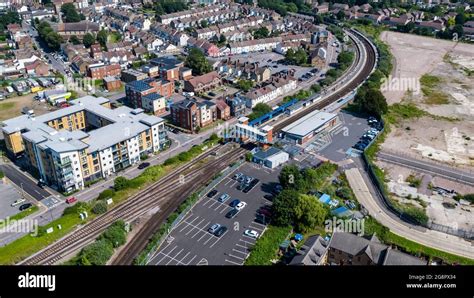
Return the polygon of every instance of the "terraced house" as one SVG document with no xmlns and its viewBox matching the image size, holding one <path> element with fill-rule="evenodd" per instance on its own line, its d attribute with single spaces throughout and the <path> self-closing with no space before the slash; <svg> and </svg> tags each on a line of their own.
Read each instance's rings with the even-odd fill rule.
<svg viewBox="0 0 474 298">
<path fill-rule="evenodd" d="M 116 109 L 110 109 L 110 100 L 100 97 L 86 96 L 72 101 L 70 107 L 62 109 L 36 117 L 24 115 L 4 121 L 2 127 L 8 154 L 14 157 L 23 155 L 31 173 L 60 191 L 68 192 L 81 189 L 88 183 L 109 176 L 113 173 L 134 164 L 138 163 L 142 154 L 156 152 L 164 148 L 168 142 L 162 118 L 145 114 L 142 109 L 133 109 L 123 106 Z"/>
</svg>

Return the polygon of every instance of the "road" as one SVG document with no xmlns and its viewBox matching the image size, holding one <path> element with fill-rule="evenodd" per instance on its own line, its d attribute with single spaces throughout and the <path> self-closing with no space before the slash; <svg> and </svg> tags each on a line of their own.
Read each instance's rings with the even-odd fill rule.
<svg viewBox="0 0 474 298">
<path fill-rule="evenodd" d="M 418 160 L 413 158 L 396 154 L 394 153 L 380 152 L 376 155 L 379 159 L 387 162 L 417 170 L 436 176 L 438 176 L 459 182 L 461 182 L 474 187 L 474 175 L 460 170 L 455 168 Z"/>
<path fill-rule="evenodd" d="M 371 184 L 366 182 L 371 180 L 365 172 L 360 172 L 358 168 L 352 168 L 345 171 L 346 176 L 351 187 L 359 203 L 363 205 L 370 215 L 383 225 L 389 228 L 391 232 L 405 238 L 421 244 L 430 247 L 453 254 L 472 259 L 474 258 L 474 246 L 469 242 L 459 237 L 428 229 L 417 226 L 411 225 L 401 220 L 392 213 L 381 203 L 381 199 L 374 198 L 376 192 Z"/>
<path fill-rule="evenodd" d="M 8 179 L 9 179 L 15 184 L 23 189 L 27 193 L 38 201 L 40 201 L 52 195 L 51 193 L 37 186 L 36 182 L 32 180 L 27 176 L 19 171 L 15 166 L 8 164 L 1 164 L 0 168 L 5 174 Z"/>
<path fill-rule="evenodd" d="M 64 75 L 67 75 L 67 72 L 70 71 L 69 67 L 60 59 L 56 59 L 52 54 L 43 41 L 41 41 L 38 33 L 36 29 L 31 25 L 24 21 L 22 22 L 22 28 L 26 28 L 26 32 L 30 34 L 35 45 L 41 52 L 44 56 L 46 60 L 45 62 L 49 64 L 51 69 L 59 72 Z"/>
</svg>

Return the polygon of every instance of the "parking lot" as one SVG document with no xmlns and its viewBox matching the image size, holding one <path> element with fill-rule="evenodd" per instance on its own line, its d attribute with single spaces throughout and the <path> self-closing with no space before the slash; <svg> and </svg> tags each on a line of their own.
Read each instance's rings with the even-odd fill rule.
<svg viewBox="0 0 474 298">
<path fill-rule="evenodd" d="M 12 216 L 20 212 L 19 209 L 20 204 L 14 207 L 11 206 L 11 204 L 18 200 L 22 198 L 21 193 L 16 188 L 9 184 L 5 184 L 0 180 L 0 191 L 1 195 L 0 204 L 0 219 L 4 219 Z M 28 201 L 23 202 L 27 203 Z"/>
<path fill-rule="evenodd" d="M 318 154 L 331 160 L 337 162 L 341 161 L 347 158 L 348 151 L 352 146 L 358 142 L 360 138 L 370 127 L 367 122 L 367 118 L 363 118 L 344 112 L 339 113 L 342 124 L 342 129 L 335 134 L 330 136 L 331 140 L 330 144 L 319 152 Z"/>
<path fill-rule="evenodd" d="M 266 226 L 255 221 L 257 210 L 262 206 L 272 204 L 263 197 L 278 181 L 279 170 L 273 170 L 263 169 L 254 164 L 244 163 L 241 167 L 228 175 L 215 188 L 218 193 L 211 198 L 204 195 L 187 215 L 171 232 L 169 236 L 150 260 L 149 265 L 242 265 L 249 254 L 249 250 L 257 240 L 249 236 L 243 234 L 248 229 L 256 231 L 260 236 L 264 231 Z M 233 178 L 234 174 L 239 172 L 260 180 L 247 194 L 236 188 L 240 183 Z M 236 199 L 248 203 L 235 217 L 230 219 L 224 216 L 232 209 L 228 204 Z M 209 227 L 216 223 L 227 227 L 227 231 L 219 237 L 212 234 L 208 231 Z M 225 192 L 231 197 L 222 203 L 217 200 Z"/>
</svg>

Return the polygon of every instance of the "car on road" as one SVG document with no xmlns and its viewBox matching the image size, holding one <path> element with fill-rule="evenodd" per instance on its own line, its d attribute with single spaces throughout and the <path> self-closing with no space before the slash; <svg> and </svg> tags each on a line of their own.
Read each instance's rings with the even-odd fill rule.
<svg viewBox="0 0 474 298">
<path fill-rule="evenodd" d="M 75 203 L 76 201 L 77 203 L 77 199 L 75 197 L 71 197 L 67 199 L 66 198 L 66 203 L 71 204 Z"/>
<path fill-rule="evenodd" d="M 244 175 L 243 174 L 239 172 L 239 173 L 234 174 L 233 178 L 236 180 L 239 180 L 240 177 Z"/>
<path fill-rule="evenodd" d="M 244 236 L 245 235 L 252 238 L 257 239 L 259 235 L 257 231 L 248 229 L 249 230 L 245 230 L 244 232 Z"/>
<path fill-rule="evenodd" d="M 32 207 L 32 203 L 28 203 L 21 205 L 19 208 L 20 211 L 23 211 L 31 207 Z"/>
<path fill-rule="evenodd" d="M 25 202 L 27 200 L 23 198 L 21 199 L 19 199 L 17 200 L 11 204 L 11 207 L 15 207 Z"/>
<path fill-rule="evenodd" d="M 219 202 L 223 203 L 229 199 L 230 197 L 230 195 L 226 193 L 225 193 L 221 195 L 218 199 Z"/>
<path fill-rule="evenodd" d="M 230 219 L 235 217 L 239 212 L 239 210 L 235 208 L 233 209 L 232 209 L 224 216 L 229 219 Z"/>
<path fill-rule="evenodd" d="M 210 191 L 207 195 L 208 198 L 211 198 L 215 196 L 218 192 L 215 188 L 214 190 Z"/>
<path fill-rule="evenodd" d="M 237 199 L 234 199 L 234 200 L 230 202 L 229 206 L 232 207 L 236 207 L 241 201 Z"/>
<path fill-rule="evenodd" d="M 220 224 L 216 223 L 214 224 L 210 227 L 209 226 L 208 232 L 211 232 L 209 233 L 214 234 L 221 226 Z"/>
<path fill-rule="evenodd" d="M 214 235 L 218 237 L 222 236 L 227 230 L 227 227 L 223 226 L 220 227 L 220 228 L 215 231 Z"/>
<path fill-rule="evenodd" d="M 143 162 L 145 163 L 141 163 L 138 167 L 138 169 L 143 169 L 151 165 L 150 164 L 149 162 Z"/>
<path fill-rule="evenodd" d="M 238 203 L 235 207 L 236 209 L 240 211 L 241 210 L 245 207 L 246 207 L 247 203 L 245 202 L 242 202 Z"/>
</svg>

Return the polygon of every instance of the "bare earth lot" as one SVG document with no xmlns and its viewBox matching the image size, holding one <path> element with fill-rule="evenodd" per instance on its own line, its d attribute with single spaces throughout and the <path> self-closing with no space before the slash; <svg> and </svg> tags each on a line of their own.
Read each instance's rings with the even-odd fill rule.
<svg viewBox="0 0 474 298">
<path fill-rule="evenodd" d="M 402 84 L 398 88 L 386 88 L 383 92 L 389 104 L 410 102 L 414 103 L 423 110 L 433 115 L 455 119 L 459 121 L 436 120 L 431 117 L 403 120 L 398 127 L 393 127 L 391 132 L 382 146 L 382 150 L 402 152 L 419 158 L 424 157 L 455 166 L 471 168 L 474 164 L 474 77 L 468 75 L 466 70 L 474 70 L 474 45 L 465 44 L 408 34 L 386 31 L 381 34 L 381 39 L 389 45 L 395 59 L 394 64 L 393 78 L 411 82 L 415 79 L 418 88 L 407 91 Z M 427 102 L 427 98 L 420 89 L 419 80 L 425 73 L 440 81 L 431 89 L 447 98 L 444 103 Z"/>
<path fill-rule="evenodd" d="M 0 121 L 6 120 L 21 115 L 23 107 L 29 107 L 34 110 L 36 115 L 46 114 L 51 108 L 47 103 L 42 103 L 32 98 L 37 94 L 33 93 L 27 95 L 13 97 L 0 101 Z"/>
</svg>

